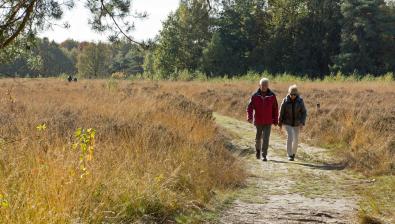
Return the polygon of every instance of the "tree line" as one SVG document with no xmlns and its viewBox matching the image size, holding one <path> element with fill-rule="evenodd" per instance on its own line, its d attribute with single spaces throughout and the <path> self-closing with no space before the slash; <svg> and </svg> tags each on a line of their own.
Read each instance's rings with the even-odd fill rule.
<svg viewBox="0 0 395 224">
<path fill-rule="evenodd" d="M 246 73 L 250 71 L 257 72 L 267 71 L 271 73 L 287 73 L 320 77 L 333 73 L 357 74 L 362 75 L 367 74 L 380 75 L 387 72 L 395 72 L 395 9 L 393 1 L 375 0 L 227 0 L 219 1 L 214 11 L 210 11 L 206 1 L 196 0 L 182 0 L 177 10 L 169 16 L 165 22 L 154 50 L 146 59 L 150 59 L 150 72 L 161 74 L 166 77 L 170 76 L 180 70 L 201 71 L 209 76 L 226 75 L 232 76 Z"/>
<path fill-rule="evenodd" d="M 224 76 L 235 76 L 253 72 L 288 73 L 298 75 L 305 75 L 315 78 L 334 73 L 354 74 L 361 75 L 369 74 L 377 76 L 389 72 L 395 72 L 395 1 L 375 0 L 218 0 L 214 1 L 200 0 L 181 0 L 178 7 L 163 23 L 163 27 L 158 36 L 152 42 L 149 48 L 142 47 L 131 42 L 126 38 L 108 43 L 91 43 L 68 40 L 59 44 L 52 42 L 45 38 L 37 40 L 32 51 L 40 57 L 21 56 L 12 62 L 0 64 L 0 74 L 10 74 L 52 76 L 63 73 L 77 73 L 81 76 L 96 78 L 107 77 L 114 72 L 123 72 L 129 75 L 140 73 L 152 74 L 164 78 L 172 78 L 181 72 L 199 72 L 209 77 Z"/>
<path fill-rule="evenodd" d="M 121 41 L 110 43 L 79 42 L 69 39 L 59 44 L 46 38 L 34 40 L 35 45 L 28 56 L 24 54 L 5 63 L 0 64 L 0 75 L 9 76 L 32 77 L 51 77 L 63 75 L 65 76 L 77 74 L 82 78 L 105 78 L 109 77 L 116 72 L 120 72 L 131 75 L 143 72 L 143 65 L 144 55 L 135 44 L 129 43 L 125 41 Z"/>
</svg>

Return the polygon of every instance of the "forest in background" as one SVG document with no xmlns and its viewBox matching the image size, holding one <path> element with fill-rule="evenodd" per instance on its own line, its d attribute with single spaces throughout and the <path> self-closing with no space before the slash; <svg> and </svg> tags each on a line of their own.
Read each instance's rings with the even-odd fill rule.
<svg viewBox="0 0 395 224">
<path fill-rule="evenodd" d="M 246 0 L 216 1 L 215 5 L 208 5 L 207 1 L 199 0 L 182 0 L 177 10 L 171 13 L 163 23 L 163 28 L 147 50 L 127 41 L 127 39 L 113 42 L 100 43 L 79 42 L 72 40 L 56 43 L 45 38 L 36 40 L 32 46 L 25 46 L 31 54 L 21 54 L 11 59 L 1 56 L 0 76 L 40 77 L 58 76 L 66 74 L 77 74 L 82 78 L 106 78 L 117 72 L 126 77 L 144 73 L 163 79 L 173 79 L 183 72 L 198 72 L 208 77 L 238 76 L 253 72 L 260 73 L 265 71 L 274 74 L 286 73 L 313 78 L 322 78 L 327 75 L 336 73 L 377 76 L 395 71 L 395 5 L 393 1 L 375 0 L 312 0 Z"/>
<path fill-rule="evenodd" d="M 46 38 L 39 39 L 35 42 L 36 46 L 32 49 L 33 55 L 38 55 L 38 57 L 27 56 L 19 57 L 7 63 L 0 64 L 0 75 L 8 76 L 31 77 L 48 77 L 73 75 L 77 74 L 82 78 L 105 78 L 116 72 L 122 72 L 130 75 L 143 72 L 142 66 L 144 58 L 143 54 L 138 49 L 135 45 L 129 44 L 125 42 L 111 43 L 78 42 L 73 40 L 67 40 L 59 44 Z"/>
</svg>

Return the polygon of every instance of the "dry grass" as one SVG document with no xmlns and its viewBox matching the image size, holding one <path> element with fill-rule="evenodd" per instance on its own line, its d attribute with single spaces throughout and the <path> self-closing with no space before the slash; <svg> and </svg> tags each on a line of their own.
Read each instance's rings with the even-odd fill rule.
<svg viewBox="0 0 395 224">
<path fill-rule="evenodd" d="M 240 164 L 224 147 L 224 139 L 219 135 L 211 114 L 207 109 L 244 120 L 246 106 L 249 96 L 257 87 L 256 83 L 244 81 L 209 82 L 85 81 L 70 84 L 55 80 L 0 80 L 0 192 L 0 223 L 23 223 L 86 222 L 126 223 L 138 220 L 170 220 L 203 208 L 217 192 L 242 184 L 245 176 Z M 314 83 L 300 82 L 299 86 L 309 111 L 308 121 L 302 137 L 310 143 L 332 148 L 335 156 L 366 175 L 388 174 L 391 180 L 395 171 L 395 86 L 393 82 L 326 83 Z M 72 149 L 72 145 L 75 141 L 74 132 L 78 127 L 93 128 L 97 131 L 94 157 L 88 167 L 89 175 L 80 178 L 79 160 L 80 152 Z M 393 188 L 386 188 L 386 193 L 377 188 L 372 188 L 374 209 L 385 214 L 393 214 L 386 201 L 389 195 L 394 196 Z M 271 87 L 277 93 L 279 101 L 285 96 L 289 83 L 272 83 Z M 47 129 L 41 132 L 35 128 L 40 124 L 47 124 Z M 316 109 L 316 103 L 321 103 L 321 110 Z M 385 186 L 392 186 L 394 181 L 389 181 Z"/>
<path fill-rule="evenodd" d="M 0 223 L 128 223 L 140 220 L 150 220 L 156 222 L 175 219 L 179 215 L 183 215 L 204 208 L 217 193 L 243 184 L 245 176 L 242 166 L 227 150 L 224 145 L 224 139 L 219 135 L 210 111 L 175 93 L 163 93 L 156 84 L 146 83 L 139 84 L 128 82 L 84 81 L 71 84 L 56 80 L 18 80 L 0 80 L 0 180 Z M 97 132 L 94 143 L 89 144 L 94 147 L 93 159 L 86 161 L 86 171 L 81 170 L 80 162 L 81 151 L 72 149 L 76 139 L 74 132 L 78 128 L 94 128 Z M 41 124 L 45 124 L 47 129 L 39 131 L 36 127 Z"/>
<path fill-rule="evenodd" d="M 308 110 L 308 120 L 302 136 L 308 143 L 335 149 L 333 155 L 355 169 L 368 175 L 395 174 L 395 127 L 395 83 L 391 82 L 328 83 L 302 83 L 297 83 L 304 99 Z M 175 91 L 186 96 L 195 102 L 204 105 L 217 112 L 244 120 L 245 116 L 245 110 L 250 94 L 257 89 L 256 83 L 238 81 L 221 83 L 206 82 L 180 83 L 168 83 L 160 86 L 166 91 Z M 286 96 L 288 87 L 291 83 L 272 83 L 271 87 L 277 95 L 279 103 Z M 320 110 L 316 109 L 317 102 L 321 105 Z"/>
<path fill-rule="evenodd" d="M 308 143 L 326 147 L 332 149 L 334 159 L 342 161 L 352 168 L 377 180 L 370 188 L 355 189 L 356 193 L 361 196 L 360 208 L 362 212 L 360 223 L 380 223 L 379 219 L 373 217 L 378 217 L 383 220 L 390 220 L 382 223 L 393 223 L 395 215 L 394 205 L 395 191 L 395 89 L 395 82 L 372 82 L 344 83 L 338 82 L 330 83 L 320 82 L 316 83 L 300 82 L 299 86 L 308 109 L 308 119 L 307 124 L 301 137 Z M 237 81 L 236 82 L 168 83 L 161 86 L 166 91 L 175 91 L 185 95 L 194 101 L 220 113 L 245 120 L 245 109 L 249 96 L 257 87 L 256 83 Z M 280 102 L 287 93 L 288 86 L 294 83 L 272 83 L 271 87 L 276 93 Z M 320 110 L 316 108 L 317 102 L 321 105 Z"/>
</svg>

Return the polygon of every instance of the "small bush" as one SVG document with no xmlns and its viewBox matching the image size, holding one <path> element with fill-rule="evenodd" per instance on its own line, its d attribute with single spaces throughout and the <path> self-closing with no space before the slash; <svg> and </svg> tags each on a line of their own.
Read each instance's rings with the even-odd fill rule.
<svg viewBox="0 0 395 224">
<path fill-rule="evenodd" d="M 174 80 L 186 81 L 190 81 L 194 80 L 195 76 L 195 74 L 191 72 L 190 72 L 187 70 L 182 70 L 182 71 L 174 75 Z"/>
<path fill-rule="evenodd" d="M 127 78 L 129 76 L 123 72 L 114 72 L 116 73 L 112 73 L 111 78 L 114 79 L 122 80 Z"/>
<path fill-rule="evenodd" d="M 387 82 L 394 82 L 395 80 L 395 78 L 394 73 L 390 72 L 389 72 L 384 75 L 378 78 L 382 81 Z"/>
<path fill-rule="evenodd" d="M 202 72 L 196 72 L 195 76 L 194 77 L 195 80 L 200 81 L 207 81 L 208 79 L 207 75 Z"/>
</svg>

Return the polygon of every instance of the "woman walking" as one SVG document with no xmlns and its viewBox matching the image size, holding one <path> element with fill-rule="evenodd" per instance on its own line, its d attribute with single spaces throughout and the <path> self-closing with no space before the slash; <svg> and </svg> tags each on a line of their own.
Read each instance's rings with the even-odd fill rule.
<svg viewBox="0 0 395 224">
<path fill-rule="evenodd" d="M 303 99 L 300 97 L 298 89 L 296 85 L 289 86 L 288 94 L 283 100 L 280 108 L 279 117 L 279 124 L 280 130 L 284 124 L 287 134 L 287 148 L 288 158 L 290 161 L 294 161 L 296 153 L 297 153 L 299 134 L 305 124 L 306 119 L 307 115 L 307 111 L 305 107 Z"/>
</svg>

